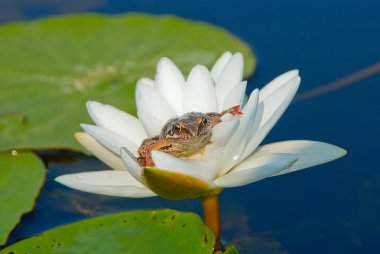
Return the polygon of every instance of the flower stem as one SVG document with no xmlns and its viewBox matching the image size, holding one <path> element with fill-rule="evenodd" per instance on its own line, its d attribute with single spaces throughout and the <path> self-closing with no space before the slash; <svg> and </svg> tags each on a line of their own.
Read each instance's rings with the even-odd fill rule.
<svg viewBox="0 0 380 254">
<path fill-rule="evenodd" d="M 219 251 L 221 248 L 221 234 L 220 219 L 219 198 L 218 200 L 219 195 L 217 194 L 215 195 L 214 195 L 202 197 L 202 203 L 203 207 L 205 224 L 211 229 L 214 234 L 216 238 L 215 242 L 214 251 Z"/>
</svg>

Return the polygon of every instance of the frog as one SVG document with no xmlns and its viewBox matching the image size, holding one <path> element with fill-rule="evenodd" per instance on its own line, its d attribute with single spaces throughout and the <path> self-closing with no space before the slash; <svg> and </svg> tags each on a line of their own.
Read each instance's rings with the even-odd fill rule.
<svg viewBox="0 0 380 254">
<path fill-rule="evenodd" d="M 188 158 L 197 154 L 201 153 L 204 149 L 211 141 L 212 128 L 221 122 L 222 122 L 222 117 L 227 114 L 236 115 L 244 114 L 240 110 L 240 105 L 236 105 L 219 113 L 213 112 L 206 113 L 198 112 L 189 112 L 177 117 L 170 118 L 163 126 L 159 135 L 143 140 L 138 150 L 138 156 L 137 161 L 141 167 L 156 167 L 152 158 L 152 150 L 156 150 L 167 153 L 179 158 Z"/>
</svg>

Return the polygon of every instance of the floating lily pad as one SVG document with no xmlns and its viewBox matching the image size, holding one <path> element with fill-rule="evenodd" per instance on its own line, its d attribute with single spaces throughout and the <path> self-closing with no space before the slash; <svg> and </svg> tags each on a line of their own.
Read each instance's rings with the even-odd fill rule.
<svg viewBox="0 0 380 254">
<path fill-rule="evenodd" d="M 191 213 L 183 213 L 171 210 L 159 210 L 157 211 L 142 211 L 121 213 L 94 218 L 67 225 L 50 230 L 38 236 L 21 241 L 0 251 L 1 254 L 9 253 L 18 254 L 29 253 L 27 254 L 40 253 L 48 254 L 63 253 L 81 253 L 102 254 L 106 253 L 119 254 L 131 253 L 135 254 L 156 253 L 171 253 L 192 254 L 196 253 L 203 254 L 211 254 L 212 252 L 215 239 L 213 234 L 202 222 L 198 215 Z"/>
<path fill-rule="evenodd" d="M 9 23 L 0 27 L 0 89 L 4 92 L 0 93 L 0 150 L 19 148 L 64 148 L 85 151 L 74 139 L 73 133 L 80 130 L 79 123 L 90 122 L 84 104 L 88 100 L 96 100 L 114 105 L 131 113 L 135 113 L 134 91 L 136 81 L 142 77 L 154 77 L 156 62 L 163 56 L 169 56 L 186 74 L 193 65 L 200 63 L 209 66 L 225 51 L 241 51 L 245 57 L 245 75 L 251 74 L 254 68 L 255 60 L 249 47 L 226 31 L 220 28 L 205 23 L 188 21 L 172 16 L 157 16 L 138 14 L 111 16 L 92 14 L 83 14 L 53 17 L 30 22 Z"/>
<path fill-rule="evenodd" d="M 225 254 L 238 254 L 238 253 L 237 249 L 233 246 L 231 246 L 227 247 L 227 249 L 222 253 Z"/>
<path fill-rule="evenodd" d="M 31 211 L 45 179 L 45 166 L 35 153 L 27 152 L 21 152 L 17 153 L 15 152 L 0 153 L 0 202 L 1 206 L 0 211 L 0 246 L 5 243 L 10 232 L 18 223 L 23 214 Z"/>
</svg>

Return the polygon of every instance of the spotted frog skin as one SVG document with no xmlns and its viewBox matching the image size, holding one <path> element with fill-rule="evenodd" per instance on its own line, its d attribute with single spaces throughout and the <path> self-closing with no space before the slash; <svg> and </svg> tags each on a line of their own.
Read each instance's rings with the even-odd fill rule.
<svg viewBox="0 0 380 254">
<path fill-rule="evenodd" d="M 238 105 L 219 113 L 207 113 L 193 112 L 187 113 L 181 116 L 169 119 L 162 129 L 160 134 L 152 138 L 144 140 L 138 150 L 138 154 L 139 156 L 137 160 L 142 167 L 146 166 L 153 167 L 155 166 L 151 156 L 151 151 L 156 150 L 164 152 L 180 158 L 191 156 L 201 152 L 210 141 L 213 127 L 221 122 L 221 117 L 226 114 L 229 113 L 233 115 L 237 115 L 242 114 Z"/>
</svg>

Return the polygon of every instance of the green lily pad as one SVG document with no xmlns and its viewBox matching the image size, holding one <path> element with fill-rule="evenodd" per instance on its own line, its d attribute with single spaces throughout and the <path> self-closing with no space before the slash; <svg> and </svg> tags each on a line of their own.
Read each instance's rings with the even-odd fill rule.
<svg viewBox="0 0 380 254">
<path fill-rule="evenodd" d="M 36 199 L 44 182 L 45 176 L 45 168 L 43 163 L 38 156 L 31 152 L 19 152 L 13 151 L 13 155 L 11 152 L 4 153 L 0 153 L 0 202 L 1 206 L 0 213 L 0 246 L 5 243 L 10 232 L 18 223 L 22 215 L 32 210 Z"/>
<path fill-rule="evenodd" d="M 233 246 L 228 246 L 227 249 L 222 253 L 225 254 L 238 254 L 238 253 L 237 249 Z"/>
<path fill-rule="evenodd" d="M 79 123 L 90 121 L 85 108 L 86 100 L 95 100 L 114 105 L 131 113 L 135 113 L 134 91 L 136 81 L 142 77 L 154 77 L 156 64 L 160 57 L 167 56 L 177 63 L 186 74 L 193 65 L 200 63 L 209 66 L 226 50 L 234 52 L 241 51 L 245 57 L 245 75 L 252 74 L 255 64 L 255 60 L 250 49 L 246 44 L 222 29 L 205 23 L 189 21 L 173 16 L 156 16 L 140 14 L 131 14 L 115 16 L 109 16 L 94 14 L 81 14 L 52 17 L 30 22 L 9 23 L 0 27 L 0 87 L 3 92 L 0 95 L 0 150 L 19 148 L 64 148 L 85 151 L 73 138 L 73 133 L 80 130 Z"/>
<path fill-rule="evenodd" d="M 1 254 L 9 253 L 18 254 L 29 253 L 27 254 L 40 253 L 48 254 L 63 253 L 82 253 L 101 254 L 108 253 L 117 254 L 134 253 L 132 254 L 159 253 L 171 253 L 192 254 L 197 253 L 201 254 L 206 253 L 211 254 L 213 249 L 215 238 L 211 231 L 204 225 L 198 215 L 191 213 L 184 213 L 166 209 L 167 210 L 126 212 L 89 219 L 50 230 L 40 235 L 19 242 L 0 251 Z"/>
</svg>

